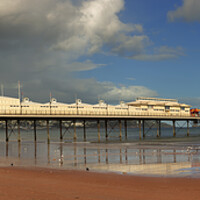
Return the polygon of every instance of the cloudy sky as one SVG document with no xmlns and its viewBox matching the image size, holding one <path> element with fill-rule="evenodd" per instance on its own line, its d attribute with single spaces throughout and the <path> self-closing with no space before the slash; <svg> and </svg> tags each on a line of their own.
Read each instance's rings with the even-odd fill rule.
<svg viewBox="0 0 200 200">
<path fill-rule="evenodd" d="M 116 103 L 121 100 L 130 101 L 139 96 L 145 96 L 171 98 L 175 98 L 195 106 L 200 105 L 200 38 L 200 0 L 176 0 L 170 1 L 148 0 L 41 0 L 0 0 L 0 83 L 4 85 L 4 94 L 10 96 L 17 96 L 16 86 L 19 79 L 22 84 L 23 95 L 35 101 L 49 101 L 49 92 L 61 102 L 73 102 L 75 98 L 79 98 L 88 103 L 94 103 L 103 98 L 109 103 Z"/>
</svg>

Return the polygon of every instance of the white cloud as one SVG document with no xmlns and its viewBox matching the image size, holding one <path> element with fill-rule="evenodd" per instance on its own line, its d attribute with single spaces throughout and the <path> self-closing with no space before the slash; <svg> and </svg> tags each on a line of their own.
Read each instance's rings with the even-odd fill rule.
<svg viewBox="0 0 200 200">
<path fill-rule="evenodd" d="M 110 82 L 100 82 L 93 79 L 83 79 L 73 78 L 69 76 L 64 80 L 58 81 L 52 78 L 44 79 L 33 80 L 29 85 L 24 85 L 25 95 L 30 97 L 34 99 L 39 96 L 43 101 L 48 100 L 49 91 L 51 91 L 54 97 L 61 101 L 68 102 L 73 102 L 76 98 L 80 98 L 85 102 L 92 103 L 96 103 L 99 98 L 104 100 L 108 103 L 114 104 L 118 104 L 120 100 L 128 101 L 132 101 L 136 98 L 140 96 L 157 96 L 157 92 L 149 89 L 143 86 L 122 86 L 116 85 Z M 25 89 L 32 86 L 32 85 L 36 86 L 30 90 Z"/>
<path fill-rule="evenodd" d="M 143 86 L 127 86 L 129 87 L 123 86 L 117 86 L 113 84 L 109 83 L 102 83 L 102 84 L 107 90 L 108 91 L 103 94 L 102 93 L 102 97 L 108 100 L 109 101 L 115 101 L 115 102 L 120 100 L 129 101 L 133 100 L 138 97 L 156 96 L 158 95 L 157 92 L 154 91 L 147 88 Z"/>
<path fill-rule="evenodd" d="M 185 21 L 200 21 L 200 1 L 198 0 L 183 0 L 183 5 L 179 7 L 175 10 L 173 11 L 169 11 L 168 14 L 168 18 L 170 21 L 174 21 L 178 19 L 181 19 Z"/>
</svg>

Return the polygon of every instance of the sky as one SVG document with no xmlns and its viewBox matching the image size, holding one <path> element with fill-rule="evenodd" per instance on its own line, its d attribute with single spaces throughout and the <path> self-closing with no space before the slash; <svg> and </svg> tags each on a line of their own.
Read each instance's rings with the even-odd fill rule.
<svg viewBox="0 0 200 200">
<path fill-rule="evenodd" d="M 76 98 L 80 98 L 83 102 L 96 103 L 103 98 L 107 103 L 116 104 L 122 100 L 126 102 L 131 101 L 138 97 L 148 97 L 175 98 L 194 107 L 200 107 L 200 92 L 199 88 L 200 62 L 200 0 L 176 0 L 170 1 L 148 0 L 41 0 L 0 0 L 0 83 L 4 88 L 4 95 L 17 97 L 17 82 L 20 81 L 23 95 L 34 101 L 48 102 L 50 92 L 58 101 L 69 103 L 74 102 Z"/>
</svg>

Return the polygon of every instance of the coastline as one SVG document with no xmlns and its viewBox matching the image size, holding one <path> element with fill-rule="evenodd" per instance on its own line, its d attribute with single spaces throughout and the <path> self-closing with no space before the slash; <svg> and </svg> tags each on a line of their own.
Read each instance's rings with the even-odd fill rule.
<svg viewBox="0 0 200 200">
<path fill-rule="evenodd" d="M 198 199 L 200 195 L 199 184 L 200 186 L 200 179 L 196 178 L 159 177 L 154 177 L 136 176 L 124 174 L 123 175 L 112 173 L 100 173 L 88 171 L 70 170 L 64 170 L 44 168 L 27 168 L 17 167 L 0 167 L 0 194 L 2 199 L 6 200 L 11 199 L 21 200 L 30 199 L 51 200 L 58 199 L 58 200 L 79 199 L 104 200 L 102 199 L 117 200 L 125 199 L 130 200 L 135 199 L 140 200 L 144 199 L 153 200 L 171 200 Z"/>
</svg>

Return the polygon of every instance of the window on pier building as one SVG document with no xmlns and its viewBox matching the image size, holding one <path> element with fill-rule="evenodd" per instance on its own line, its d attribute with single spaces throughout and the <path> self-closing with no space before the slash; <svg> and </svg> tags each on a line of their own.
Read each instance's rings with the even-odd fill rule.
<svg viewBox="0 0 200 200">
<path fill-rule="evenodd" d="M 165 110 L 169 110 L 170 108 L 170 106 L 165 106 Z"/>
<path fill-rule="evenodd" d="M 185 107 L 181 107 L 181 110 L 184 111 L 185 109 Z"/>
</svg>

